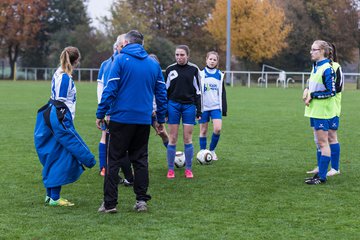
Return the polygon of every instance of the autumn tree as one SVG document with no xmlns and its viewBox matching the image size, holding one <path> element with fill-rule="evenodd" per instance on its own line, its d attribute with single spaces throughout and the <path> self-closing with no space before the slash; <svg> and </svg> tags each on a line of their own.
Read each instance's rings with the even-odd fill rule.
<svg viewBox="0 0 360 240">
<path fill-rule="evenodd" d="M 198 31 L 203 32 L 202 28 L 205 24 L 208 17 L 214 5 L 215 1 L 213 0 L 189 0 L 185 1 L 179 0 L 151 0 L 147 1 L 137 0 L 128 0 L 134 12 L 138 15 L 145 17 L 151 30 L 156 32 L 159 36 L 168 38 L 174 42 L 181 40 L 188 40 L 192 39 L 192 35 Z"/>
<path fill-rule="evenodd" d="M 39 0 L 24 0 L 20 1 L 16 0 L 2 0 L 0 4 L 0 48 L 6 51 L 11 69 L 10 79 L 14 77 L 14 65 L 18 58 L 20 51 L 33 45 L 36 43 L 35 38 L 41 27 L 41 20 L 46 17 L 45 10 L 47 5 L 47 1 Z"/>
<path fill-rule="evenodd" d="M 112 34 L 116 34 L 126 32 L 133 28 L 139 29 L 145 36 L 145 47 L 156 54 L 167 57 L 164 59 L 160 59 L 162 63 L 166 65 L 174 61 L 173 50 L 174 46 L 180 44 L 187 44 L 190 48 L 192 61 L 204 61 L 206 51 L 213 48 L 210 46 L 214 45 L 210 36 L 203 28 L 216 0 L 189 0 L 185 1 L 179 0 L 151 0 L 147 1 L 135 0 L 116 0 L 113 5 L 111 22 Z M 163 48 L 157 46 L 164 42 Z M 169 59 L 169 50 L 171 53 L 171 59 Z"/>
<path fill-rule="evenodd" d="M 96 38 L 94 31 L 90 26 L 90 19 L 87 15 L 85 1 L 83 0 L 47 0 L 48 4 L 46 10 L 47 14 L 42 23 L 41 28 L 36 37 L 38 45 L 26 49 L 22 55 L 22 64 L 26 66 L 45 67 L 56 66 L 58 63 L 59 54 L 63 47 L 70 45 L 74 45 L 78 47 L 82 54 L 82 64 L 90 66 L 93 59 L 92 55 L 96 54 L 96 46 L 99 42 Z"/>
<path fill-rule="evenodd" d="M 285 23 L 285 18 L 284 11 L 267 0 L 260 1 L 256 0 L 233 0 L 231 11 L 231 42 L 232 52 L 235 56 L 255 62 L 259 62 L 272 57 L 277 54 L 283 49 L 287 47 L 286 38 L 291 28 L 290 25 Z M 207 23 L 206 28 L 220 45 L 224 50 L 226 47 L 226 30 L 227 8 L 227 0 L 218 0 L 210 18 Z"/>
<path fill-rule="evenodd" d="M 337 48 L 338 57 L 341 63 L 354 61 L 354 54 L 359 46 L 359 30 L 358 26 L 359 20 L 359 8 L 355 5 L 356 1 L 350 0 L 320 0 L 316 1 L 300 0 L 278 0 L 277 2 L 283 7 L 287 20 L 293 27 L 287 39 L 288 43 L 288 48 L 284 49 L 279 55 L 266 63 L 280 67 L 288 70 L 301 71 L 310 67 L 311 61 L 309 51 L 312 42 L 317 39 L 322 39 L 334 43 Z"/>
</svg>

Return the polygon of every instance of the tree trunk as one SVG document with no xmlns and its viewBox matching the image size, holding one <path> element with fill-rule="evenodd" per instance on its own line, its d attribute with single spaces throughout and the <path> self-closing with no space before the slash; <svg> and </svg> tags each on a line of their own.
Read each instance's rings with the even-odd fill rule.
<svg viewBox="0 0 360 240">
<path fill-rule="evenodd" d="M 15 63 L 17 59 L 18 56 L 19 46 L 17 43 L 15 46 L 11 45 L 8 48 L 8 54 L 10 69 L 10 79 L 12 79 L 14 78 L 15 68 Z"/>
</svg>

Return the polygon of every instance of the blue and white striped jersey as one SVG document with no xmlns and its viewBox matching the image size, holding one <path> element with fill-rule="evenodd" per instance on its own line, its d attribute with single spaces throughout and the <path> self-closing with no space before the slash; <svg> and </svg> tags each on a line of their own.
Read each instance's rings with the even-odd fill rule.
<svg viewBox="0 0 360 240">
<path fill-rule="evenodd" d="M 73 79 L 69 75 L 62 71 L 61 67 L 59 67 L 54 74 L 52 79 L 51 88 L 51 99 L 60 101 L 65 103 L 66 105 L 69 109 L 71 113 L 73 119 L 75 118 L 76 96 L 76 88 Z"/>
</svg>

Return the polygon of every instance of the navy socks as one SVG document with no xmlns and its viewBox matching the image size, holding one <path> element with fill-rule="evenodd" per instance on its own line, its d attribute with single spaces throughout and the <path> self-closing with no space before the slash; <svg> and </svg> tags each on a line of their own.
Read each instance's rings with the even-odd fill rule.
<svg viewBox="0 0 360 240">
<path fill-rule="evenodd" d="M 106 144 L 100 142 L 99 145 L 99 162 L 100 170 L 104 167 L 106 167 Z"/>
<path fill-rule="evenodd" d="M 331 167 L 336 170 L 338 171 L 339 169 L 340 153 L 340 144 L 338 143 L 334 144 L 330 144 L 331 154 Z"/>
<path fill-rule="evenodd" d="M 194 152 L 194 148 L 192 143 L 188 144 L 184 144 L 184 150 L 186 166 L 186 169 L 190 169 L 191 171 L 192 165 L 192 160 Z"/>
<path fill-rule="evenodd" d="M 176 145 L 168 145 L 167 148 L 167 155 L 168 169 L 172 169 L 173 171 L 174 167 L 174 162 L 176 151 Z"/>
</svg>

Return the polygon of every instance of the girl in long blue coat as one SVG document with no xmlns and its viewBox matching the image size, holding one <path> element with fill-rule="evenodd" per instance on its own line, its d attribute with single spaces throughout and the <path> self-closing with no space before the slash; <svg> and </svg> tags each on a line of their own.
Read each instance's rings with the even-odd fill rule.
<svg viewBox="0 0 360 240">
<path fill-rule="evenodd" d="M 60 58 L 60 66 L 55 73 L 52 79 L 51 88 L 51 97 L 48 103 L 38 110 L 34 136 L 35 147 L 40 161 L 43 166 L 42 175 L 43 181 L 46 191 L 45 204 L 52 206 L 72 206 L 75 204 L 59 196 L 62 186 L 76 181 L 84 171 L 84 166 L 89 168 L 93 167 L 96 163 L 94 156 L 85 143 L 74 128 L 73 121 L 75 116 L 76 96 L 76 88 L 73 80 L 71 76 L 73 69 L 79 64 L 80 58 L 80 51 L 75 47 L 66 47 L 62 52 Z"/>
</svg>

